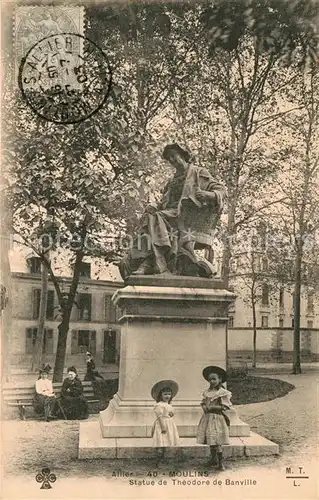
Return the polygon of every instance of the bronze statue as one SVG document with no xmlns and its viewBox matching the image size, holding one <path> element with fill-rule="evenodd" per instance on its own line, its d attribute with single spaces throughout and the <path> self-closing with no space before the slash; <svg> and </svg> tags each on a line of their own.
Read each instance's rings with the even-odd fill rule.
<svg viewBox="0 0 319 500">
<path fill-rule="evenodd" d="M 212 263 L 203 258 L 198 258 L 195 253 L 196 249 L 212 248 L 213 232 L 220 217 L 223 206 L 225 191 L 224 187 L 214 179 L 207 169 L 191 165 L 191 154 L 176 143 L 164 147 L 163 156 L 175 169 L 175 174 L 165 187 L 161 202 L 156 207 L 151 205 L 147 207 L 141 219 L 138 234 L 134 237 L 133 246 L 119 264 L 119 269 L 124 280 L 131 275 L 174 274 L 188 276 L 212 277 L 214 273 Z"/>
</svg>

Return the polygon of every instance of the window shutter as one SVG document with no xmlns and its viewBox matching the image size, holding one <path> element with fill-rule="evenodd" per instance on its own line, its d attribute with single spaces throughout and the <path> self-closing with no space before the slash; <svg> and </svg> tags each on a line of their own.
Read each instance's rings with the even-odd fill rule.
<svg viewBox="0 0 319 500">
<path fill-rule="evenodd" d="M 32 291 L 32 318 L 34 319 L 38 319 L 39 316 L 40 304 L 41 289 L 35 288 L 33 288 Z"/>
<path fill-rule="evenodd" d="M 52 320 L 54 317 L 54 302 L 55 294 L 53 290 L 49 290 L 48 292 L 47 305 L 46 315 L 46 319 Z"/>
<path fill-rule="evenodd" d="M 110 297 L 107 293 L 105 296 L 105 319 L 108 324 L 109 320 L 109 308 L 110 308 L 109 304 L 110 300 Z"/>
<path fill-rule="evenodd" d="M 90 352 L 94 355 L 96 354 L 96 331 L 91 331 L 90 334 L 89 344 L 89 348 Z"/>
<path fill-rule="evenodd" d="M 88 299 L 87 297 L 88 303 L 88 321 L 91 321 L 92 313 L 92 295 L 90 294 L 88 294 Z"/>
<path fill-rule="evenodd" d="M 71 354 L 77 354 L 78 350 L 78 331 L 76 330 L 72 330 L 71 335 Z"/>
<path fill-rule="evenodd" d="M 76 293 L 74 300 L 74 302 L 71 313 L 71 321 L 77 321 L 79 318 L 80 320 L 80 294 L 78 293 Z"/>
<path fill-rule="evenodd" d="M 33 352 L 33 344 L 32 340 L 33 334 L 32 336 L 33 330 L 32 328 L 27 328 L 26 331 L 26 348 L 25 350 L 26 354 L 32 354 Z"/>
<path fill-rule="evenodd" d="M 117 307 L 113 304 L 112 299 L 112 295 L 106 293 L 105 298 L 105 318 L 107 323 L 116 323 L 117 319 Z"/>
<path fill-rule="evenodd" d="M 116 338 L 117 332 L 112 330 L 107 330 L 105 331 L 104 332 L 104 362 L 109 363 L 115 363 L 116 361 Z"/>
<path fill-rule="evenodd" d="M 43 353 L 48 354 L 53 354 L 53 329 L 45 329 L 44 336 L 43 349 Z"/>
</svg>

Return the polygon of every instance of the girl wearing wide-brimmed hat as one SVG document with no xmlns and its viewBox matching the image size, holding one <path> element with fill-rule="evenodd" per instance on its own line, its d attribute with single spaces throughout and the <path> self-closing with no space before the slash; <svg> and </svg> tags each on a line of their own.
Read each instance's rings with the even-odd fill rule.
<svg viewBox="0 0 319 500">
<path fill-rule="evenodd" d="M 201 405 L 204 413 L 200 420 L 197 432 L 197 443 L 202 444 L 206 444 L 210 446 L 211 458 L 210 464 L 217 466 L 219 470 L 224 470 L 222 450 L 222 445 L 229 445 L 229 420 L 225 412 L 232 406 L 231 400 L 231 392 L 224 388 L 222 384 L 226 381 L 226 372 L 222 368 L 215 366 L 208 366 L 203 371 L 203 377 L 209 382 L 210 386 L 203 394 L 203 398 Z"/>
<path fill-rule="evenodd" d="M 178 391 L 178 387 L 177 383 L 171 380 L 161 380 L 154 385 L 151 392 L 153 399 L 155 399 L 156 403 L 154 410 L 156 418 L 153 428 L 153 442 L 155 447 L 159 448 L 159 458 L 163 458 L 165 453 L 165 448 L 175 446 L 178 444 L 179 438 L 178 432 L 174 417 L 174 410 L 171 404 L 172 399 L 175 397 Z"/>
</svg>

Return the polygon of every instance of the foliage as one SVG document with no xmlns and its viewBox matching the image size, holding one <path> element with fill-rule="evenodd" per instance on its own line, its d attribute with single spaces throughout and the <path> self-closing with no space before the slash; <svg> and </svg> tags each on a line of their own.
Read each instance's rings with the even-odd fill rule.
<svg viewBox="0 0 319 500">
<path fill-rule="evenodd" d="M 297 59 L 299 64 L 305 64 L 306 60 L 317 61 L 318 39 L 314 23 L 319 11 L 318 2 L 303 0 L 218 0 L 214 5 L 205 9 L 202 15 L 202 21 L 209 33 L 209 49 L 212 54 L 218 47 L 230 52 L 238 50 L 243 39 L 248 36 L 253 37 L 258 54 L 281 59 L 284 64 L 289 65 Z"/>
<path fill-rule="evenodd" d="M 317 36 L 312 24 L 315 7 L 311 2 L 292 2 L 288 6 L 287 2 L 231 1 L 220 0 L 211 7 L 205 8 L 200 16 L 205 31 L 195 49 L 195 55 L 189 63 L 189 77 L 183 82 L 184 86 L 174 93 L 173 105 L 176 111 L 175 125 L 179 128 L 179 136 L 198 153 L 198 162 L 210 169 L 225 182 L 227 189 L 227 220 L 223 235 L 225 248 L 223 266 L 224 276 L 228 281 L 230 260 L 232 253 L 231 240 L 239 231 L 260 216 L 268 205 L 279 202 L 275 184 L 280 168 L 282 153 L 281 144 L 274 144 L 272 140 L 279 117 L 290 113 L 295 107 L 293 102 L 289 108 L 282 105 L 282 90 L 290 86 L 308 60 L 312 60 L 317 49 Z M 188 35 L 194 37 L 194 28 Z"/>
</svg>

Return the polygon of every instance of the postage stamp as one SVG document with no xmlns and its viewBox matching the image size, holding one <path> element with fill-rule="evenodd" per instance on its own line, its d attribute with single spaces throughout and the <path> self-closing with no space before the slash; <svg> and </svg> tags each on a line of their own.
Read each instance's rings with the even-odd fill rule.
<svg viewBox="0 0 319 500">
<path fill-rule="evenodd" d="M 65 32 L 76 33 L 82 35 L 84 34 L 84 8 L 79 6 L 68 7 L 64 6 L 46 6 L 40 5 L 36 6 L 17 6 L 15 10 L 15 53 L 19 64 L 22 58 L 32 46 L 44 38 L 48 36 Z"/>
<path fill-rule="evenodd" d="M 14 27 L 14 39 L 16 66 L 16 74 L 18 74 L 18 69 L 22 58 L 30 49 L 33 46 L 45 37 L 62 33 L 76 33 L 84 36 L 84 7 L 78 6 L 51 6 L 37 5 L 35 6 L 16 6 L 15 10 Z"/>
</svg>

